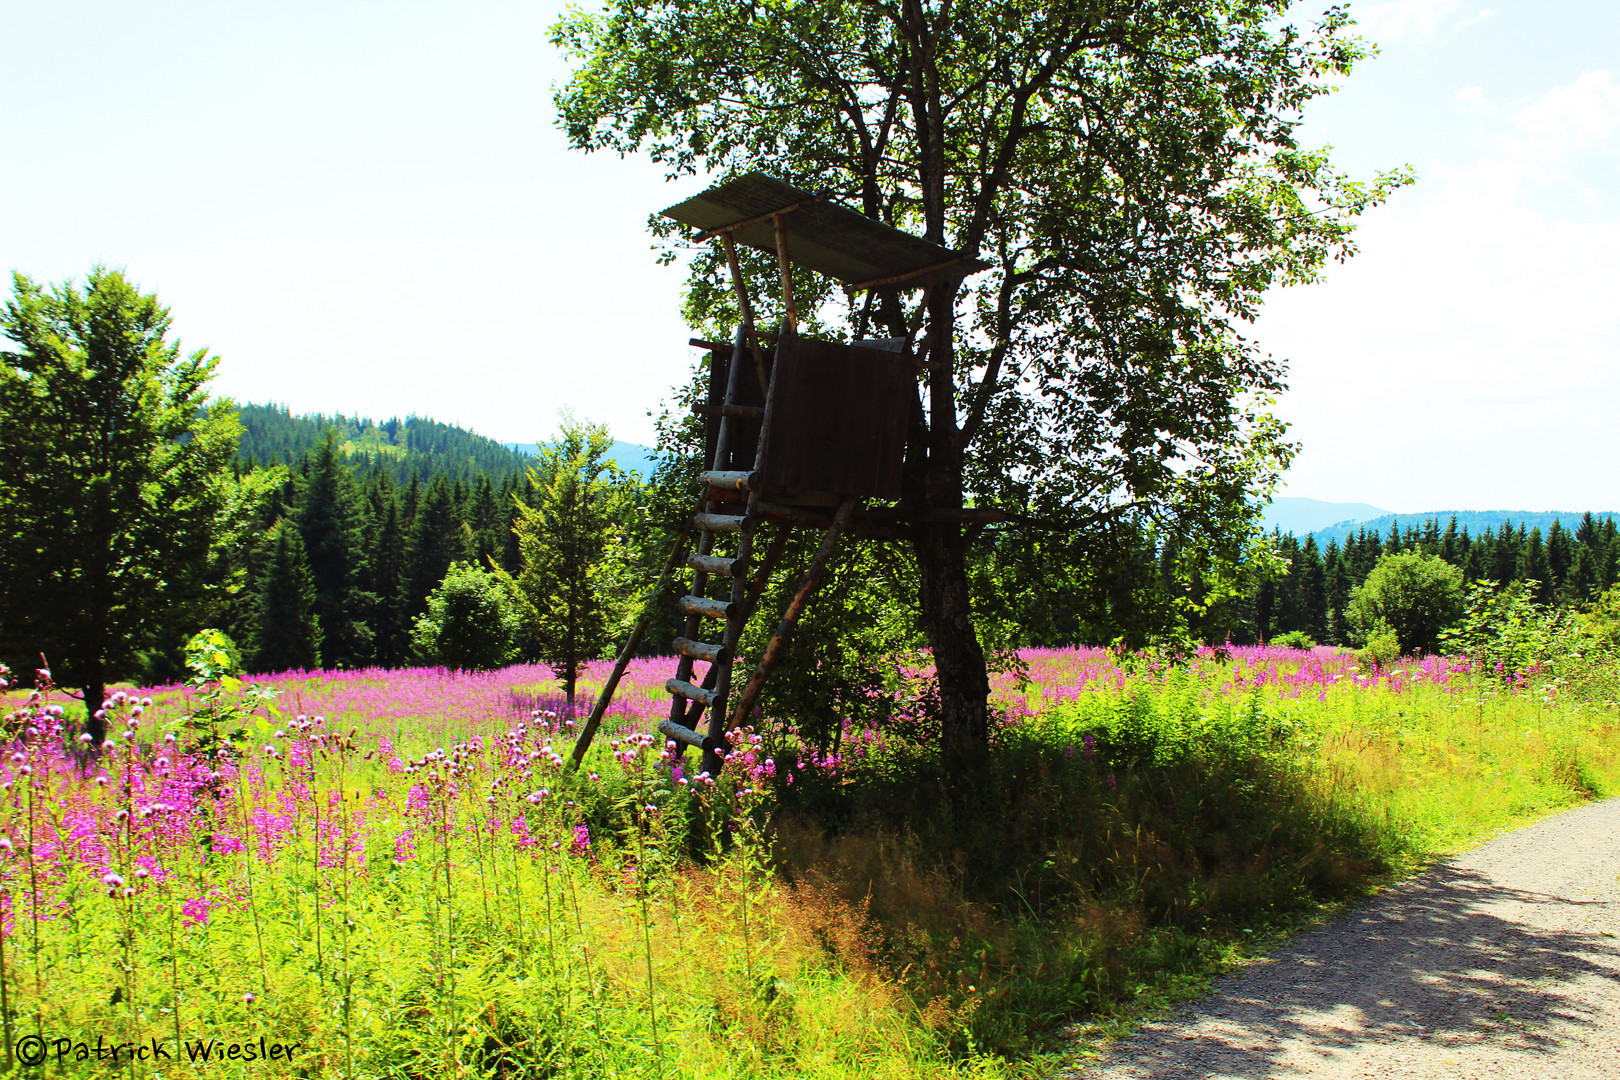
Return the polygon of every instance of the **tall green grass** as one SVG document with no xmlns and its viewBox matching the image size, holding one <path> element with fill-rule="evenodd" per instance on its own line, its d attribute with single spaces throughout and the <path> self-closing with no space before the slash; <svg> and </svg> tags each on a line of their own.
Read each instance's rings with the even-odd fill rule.
<svg viewBox="0 0 1620 1080">
<path fill-rule="evenodd" d="M 299 1045 L 293 1066 L 231 1063 L 226 1075 L 588 1077 L 940 1076 L 1033 1074 L 1074 1049 L 1058 1033 L 1075 1021 L 1105 1024 L 1188 994 L 1261 944 L 1435 855 L 1620 788 L 1620 730 L 1609 707 L 1468 678 L 1355 680 L 1235 687 L 1235 670 L 1210 661 L 1187 669 L 1144 671 L 1051 701 L 1002 729 L 982 775 L 949 784 L 926 748 L 887 738 L 852 739 L 833 763 L 779 732 L 748 745 L 716 787 L 677 781 L 646 738 L 594 749 L 585 773 L 569 777 L 541 747 L 564 734 L 544 727 L 436 749 L 400 728 L 399 765 L 352 736 L 291 722 L 276 754 L 256 748 L 218 777 L 153 764 L 165 744 L 110 756 L 104 773 L 46 766 L 47 745 L 22 739 L 30 774 L 9 763 L 0 826 L 13 846 L 0 854 L 0 905 L 7 917 L 0 981 L 11 1034 L 109 1041 L 269 1040 Z M 105 1075 L 106 1063 L 69 1057 L 58 1075 Z M 155 798 L 179 807 L 142 817 Z"/>
</svg>

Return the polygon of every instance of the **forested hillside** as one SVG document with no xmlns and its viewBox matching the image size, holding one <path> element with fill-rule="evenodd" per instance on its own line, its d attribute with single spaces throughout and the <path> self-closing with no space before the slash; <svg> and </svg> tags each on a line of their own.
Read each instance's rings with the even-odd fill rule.
<svg viewBox="0 0 1620 1080">
<path fill-rule="evenodd" d="M 1474 534 L 1455 514 L 1443 526 L 1437 517 L 1401 528 L 1393 524 L 1386 533 L 1362 527 L 1345 537 L 1343 543 L 1331 538 L 1323 548 L 1312 533 L 1302 541 L 1291 534 L 1275 532 L 1270 539 L 1289 566 L 1286 573 L 1259 580 L 1240 604 L 1228 612 L 1234 640 L 1250 637 L 1265 640 L 1296 630 L 1321 643 L 1346 643 L 1341 617 L 1352 591 L 1363 582 L 1382 555 L 1410 550 L 1436 556 L 1461 569 L 1467 581 L 1537 582 L 1532 596 L 1540 603 L 1576 607 L 1588 605 L 1620 578 L 1620 548 L 1614 516 L 1587 513 L 1568 529 L 1554 514 L 1545 532 L 1537 525 L 1510 521 Z"/>
<path fill-rule="evenodd" d="M 1556 521 L 1565 530 L 1573 531 L 1579 527 L 1583 519 L 1583 512 L 1553 511 L 1538 512 L 1513 510 L 1465 511 L 1438 510 L 1414 514 L 1384 513 L 1315 529 L 1290 529 L 1284 524 L 1282 530 L 1302 535 L 1308 531 L 1314 536 L 1319 547 L 1325 548 L 1330 540 L 1336 540 L 1342 545 L 1348 536 L 1363 530 L 1386 536 L 1392 527 L 1403 532 L 1410 528 L 1420 530 L 1427 529 L 1429 521 L 1444 522 L 1455 521 L 1457 528 L 1476 536 L 1497 531 L 1505 523 L 1530 529 L 1539 528 L 1545 536 Z M 1599 520 L 1615 515 L 1613 511 L 1588 511 Z"/>
<path fill-rule="evenodd" d="M 420 417 L 392 418 L 380 423 L 357 416 L 314 414 L 294 415 L 284 405 L 240 405 L 238 415 L 244 430 L 239 443 L 238 458 L 244 465 L 295 464 L 322 442 L 328 429 L 336 432 L 337 449 L 346 462 L 360 471 L 380 470 L 396 485 L 408 484 L 414 475 L 425 481 L 441 475 L 452 481 L 468 482 L 483 473 L 496 480 L 522 472 L 533 461 L 529 456 L 460 427 Z"/>
</svg>

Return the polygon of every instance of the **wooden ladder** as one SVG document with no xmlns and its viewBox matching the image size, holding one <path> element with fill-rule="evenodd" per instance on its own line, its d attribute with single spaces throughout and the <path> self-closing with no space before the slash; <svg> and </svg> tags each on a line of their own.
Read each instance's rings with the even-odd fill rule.
<svg viewBox="0 0 1620 1080">
<path fill-rule="evenodd" d="M 671 697 L 670 714 L 658 727 L 666 739 L 702 750 L 702 771 L 717 776 L 731 747 L 727 733 L 752 711 L 770 674 L 784 656 L 794 627 L 821 581 L 839 537 L 845 532 L 858 500 L 843 499 L 827 527 L 821 543 L 762 656 L 736 700 L 731 701 L 733 667 L 739 643 L 786 548 L 795 523 L 786 515 L 766 513 L 760 495 L 760 482 L 772 414 L 775 367 L 746 326 L 737 332 L 723 400 L 698 407 L 719 421 L 708 469 L 700 475 L 704 492 L 678 536 L 649 602 L 656 599 L 669 577 L 683 566 L 693 573 L 691 588 L 677 603 L 686 620 L 671 646 L 678 659 L 675 675 L 664 684 Z M 572 762 L 578 767 L 651 617 L 644 612 L 621 652 L 575 745 Z M 749 573 L 754 544 L 761 525 L 773 517 L 780 521 L 763 557 Z M 752 376 L 759 381 L 764 406 L 743 404 L 742 380 Z M 738 449 L 753 444 L 751 467 L 739 469 Z M 695 663 L 700 660 L 709 665 L 700 683 L 694 681 Z M 698 732 L 703 713 L 708 712 L 707 735 Z M 724 599 L 709 596 L 710 591 L 724 591 Z M 716 588 L 719 581 L 729 581 L 729 588 Z"/>
</svg>

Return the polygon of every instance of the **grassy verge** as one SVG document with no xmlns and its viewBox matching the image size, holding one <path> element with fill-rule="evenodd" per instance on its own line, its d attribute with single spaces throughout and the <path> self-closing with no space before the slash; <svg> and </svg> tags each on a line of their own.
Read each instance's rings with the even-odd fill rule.
<svg viewBox="0 0 1620 1080">
<path fill-rule="evenodd" d="M 1034 1075 L 1076 1049 L 1056 1034 L 1078 1019 L 1089 1038 L 1200 988 L 1213 973 L 1378 882 L 1498 830 L 1620 789 L 1620 752 L 1612 713 L 1543 692 L 1510 691 L 1431 667 L 1370 681 L 1302 655 L 1163 672 L 1148 670 L 1030 693 L 974 782 L 948 787 L 929 755 L 902 741 L 851 732 L 839 751 L 814 757 L 786 736 L 762 732 L 714 787 L 660 769 L 661 748 L 634 736 L 598 747 L 580 776 L 559 767 L 571 735 L 566 722 L 531 714 L 492 724 L 493 704 L 460 731 L 446 708 L 419 724 L 395 711 L 372 733 L 357 715 L 247 717 L 252 738 L 230 753 L 188 754 L 180 712 L 124 702 L 112 728 L 120 746 L 86 768 L 61 753 L 63 734 L 46 701 L 11 726 L 19 741 L 3 765 L 0 988 L 9 1043 L 42 1036 L 61 1076 L 108 1072 L 94 1042 L 160 1043 L 179 1056 L 208 1041 L 295 1044 L 292 1062 L 227 1061 L 230 1075 L 385 1076 L 856 1076 Z M 404 699 L 379 686 L 360 712 Z M 315 679 L 293 691 L 320 708 Z"/>
</svg>

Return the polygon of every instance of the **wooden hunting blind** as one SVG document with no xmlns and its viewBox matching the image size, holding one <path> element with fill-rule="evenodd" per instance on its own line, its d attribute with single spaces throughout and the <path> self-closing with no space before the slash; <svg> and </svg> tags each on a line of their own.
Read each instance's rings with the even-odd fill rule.
<svg viewBox="0 0 1620 1080">
<path fill-rule="evenodd" d="M 717 774 L 730 747 L 726 733 L 749 715 L 770 672 L 784 655 L 793 628 L 819 583 L 840 536 L 867 523 L 892 527 L 906 518 L 903 510 L 865 510 L 865 500 L 899 501 L 907 430 L 919 366 L 908 339 L 861 340 L 850 344 L 799 337 L 790 266 L 826 275 L 852 290 L 918 288 L 976 272 L 987 265 L 867 217 L 818 195 L 751 172 L 669 208 L 663 214 L 721 243 L 741 316 L 733 342 L 691 341 L 709 352 L 707 396 L 696 408 L 706 419 L 702 495 L 676 541 L 653 596 L 682 566 L 692 572 L 692 590 L 678 602 L 686 625 L 672 643 L 678 668 L 666 686 L 672 697 L 670 717 L 659 726 L 669 740 L 703 749 L 703 769 Z M 731 675 L 735 649 L 796 526 L 822 530 L 823 540 L 743 691 L 732 700 Z M 736 255 L 738 243 L 777 255 L 783 311 L 776 334 L 756 329 L 752 296 Z M 622 650 L 573 750 L 573 763 L 579 765 L 650 619 L 644 614 Z M 757 564 L 753 558 L 754 540 L 765 525 L 775 532 Z M 695 730 L 707 710 L 707 736 Z M 707 665 L 701 681 L 694 677 L 698 661 Z M 724 627 L 719 635 L 702 629 L 717 622 Z"/>
</svg>

